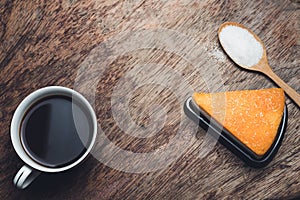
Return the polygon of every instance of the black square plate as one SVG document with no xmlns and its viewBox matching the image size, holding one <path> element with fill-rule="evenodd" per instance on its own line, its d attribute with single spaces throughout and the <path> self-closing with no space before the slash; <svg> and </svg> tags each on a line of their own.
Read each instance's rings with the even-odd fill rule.
<svg viewBox="0 0 300 200">
<path fill-rule="evenodd" d="M 213 135 L 218 141 L 226 147 L 237 156 L 241 159 L 248 165 L 252 167 L 263 167 L 267 165 L 273 158 L 277 152 L 281 144 L 283 138 L 287 123 L 287 109 L 286 105 L 285 105 L 282 119 L 278 129 L 278 132 L 274 141 L 270 148 L 263 156 L 259 156 L 256 154 L 245 145 L 236 138 L 226 129 L 216 121 L 212 118 L 193 101 L 192 96 L 185 101 L 184 107 L 184 111 L 188 117 L 192 119 L 193 121 L 206 130 L 211 130 L 207 132 Z"/>
</svg>

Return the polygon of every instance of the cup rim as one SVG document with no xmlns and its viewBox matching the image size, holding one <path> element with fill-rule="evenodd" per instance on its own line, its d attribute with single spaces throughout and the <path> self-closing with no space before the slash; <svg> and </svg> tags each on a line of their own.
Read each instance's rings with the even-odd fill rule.
<svg viewBox="0 0 300 200">
<path fill-rule="evenodd" d="M 11 140 L 14 148 L 19 157 L 29 166 L 37 170 L 44 172 L 61 172 L 69 169 L 74 167 L 83 161 L 88 155 L 93 147 L 95 143 L 97 132 L 97 119 L 94 110 L 86 98 L 76 91 L 72 89 L 60 86 L 46 86 L 48 87 L 41 88 L 33 92 L 27 96 L 23 100 L 18 106 L 14 113 L 12 118 L 10 130 Z M 79 100 L 86 108 L 92 120 L 93 132 L 92 138 L 85 152 L 77 159 L 73 162 L 65 166 L 59 167 L 48 167 L 40 164 L 33 160 L 26 152 L 22 145 L 20 134 L 20 129 L 21 123 L 28 109 L 35 103 L 41 99 L 50 96 L 54 95 L 63 95 L 68 96 L 72 98 L 76 98 L 77 102 Z"/>
</svg>

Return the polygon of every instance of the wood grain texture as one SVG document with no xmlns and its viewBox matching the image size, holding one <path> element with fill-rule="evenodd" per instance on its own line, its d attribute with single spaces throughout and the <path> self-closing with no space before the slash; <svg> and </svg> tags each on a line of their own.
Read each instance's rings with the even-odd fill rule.
<svg viewBox="0 0 300 200">
<path fill-rule="evenodd" d="M 20 1 L 0 0 L 0 190 L 0 199 L 284 199 L 300 197 L 300 164 L 299 109 L 287 96 L 286 101 L 289 114 L 287 131 L 282 145 L 273 161 L 267 167 L 260 169 L 249 168 L 222 146 L 217 143 L 206 157 L 200 158 L 199 151 L 207 139 L 202 128 L 196 131 L 200 137 L 196 140 L 194 127 L 182 113 L 182 99 L 191 95 L 191 91 L 183 82 L 196 91 L 256 89 L 276 86 L 271 80 L 260 74 L 247 71 L 237 67 L 223 52 L 218 42 L 217 33 L 220 24 L 226 21 L 234 21 L 244 24 L 256 33 L 265 43 L 270 65 L 275 73 L 299 93 L 300 89 L 299 36 L 299 1 L 291 0 L 244 1 L 238 0 L 213 0 L 137 1 L 99 0 L 80 1 L 72 0 L 50 1 Z M 157 150 L 163 150 L 171 140 L 177 136 L 181 126 L 185 126 L 185 131 L 179 134 L 182 141 L 173 145 L 177 150 L 170 154 L 170 159 L 176 158 L 171 164 L 160 170 L 142 173 L 128 173 L 111 168 L 91 156 L 81 165 L 67 172 L 56 174 L 43 174 L 27 189 L 23 191 L 18 190 L 12 185 L 12 180 L 17 171 L 23 164 L 15 152 L 10 141 L 9 129 L 14 110 L 25 97 L 36 89 L 51 85 L 58 85 L 78 89 L 92 102 L 91 88 L 97 88 L 94 103 L 99 125 L 107 137 L 117 146 L 131 152 L 145 153 Z M 88 75 L 78 80 L 79 69 L 84 65 L 96 63 L 106 59 L 110 52 L 99 58 L 95 48 L 105 49 L 102 44 L 125 33 L 133 33 L 140 30 L 145 30 L 151 33 L 157 30 L 170 30 L 194 39 L 201 48 L 194 48 L 175 36 L 170 39 L 170 44 L 182 43 L 176 47 L 176 51 L 185 52 L 189 55 L 195 55 L 196 67 L 182 56 L 156 47 L 157 40 L 166 38 L 159 33 L 155 38 L 145 38 L 145 43 L 154 44 L 147 49 L 138 49 L 134 51 L 119 54 L 105 67 L 91 68 Z M 122 130 L 114 119 L 112 99 L 121 99 L 130 93 L 127 115 L 123 119 L 126 126 L 128 115 L 140 128 L 151 128 L 152 116 L 161 119 L 165 111 L 163 126 L 154 136 L 146 138 L 137 138 Z M 97 143 L 94 152 L 106 155 L 111 150 L 101 146 L 101 140 Z M 185 145 L 189 145 L 177 158 L 178 148 Z M 114 90 L 123 79 L 125 84 L 122 90 Z M 126 42 L 130 34 L 118 39 L 119 43 Z M 134 125 L 130 122 L 127 130 L 134 130 Z M 119 44 L 112 43 L 111 49 L 117 49 Z M 131 165 L 130 160 L 124 159 L 124 165 Z M 151 110 L 158 104 L 162 110 Z M 171 87 L 159 83 L 172 83 Z M 161 125 L 159 120 L 155 121 L 157 127 Z M 221 88 L 217 77 L 221 77 Z M 96 76 L 102 72 L 101 78 Z M 119 112 L 121 118 L 123 113 Z"/>
</svg>

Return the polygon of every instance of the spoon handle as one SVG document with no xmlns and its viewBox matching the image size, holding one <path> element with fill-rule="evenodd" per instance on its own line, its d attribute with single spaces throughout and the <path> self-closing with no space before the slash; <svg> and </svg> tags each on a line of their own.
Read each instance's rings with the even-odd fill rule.
<svg viewBox="0 0 300 200">
<path fill-rule="evenodd" d="M 300 95 L 293 89 L 288 85 L 279 77 L 271 70 L 268 70 L 264 73 L 268 76 L 279 86 L 283 89 L 286 93 L 298 106 L 299 108 L 300 106 Z"/>
</svg>

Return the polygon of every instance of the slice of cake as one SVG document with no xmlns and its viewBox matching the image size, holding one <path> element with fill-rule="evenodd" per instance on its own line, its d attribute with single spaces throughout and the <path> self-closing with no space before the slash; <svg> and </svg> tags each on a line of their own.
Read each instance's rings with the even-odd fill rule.
<svg viewBox="0 0 300 200">
<path fill-rule="evenodd" d="M 276 136 L 284 111 L 284 91 L 280 88 L 271 88 L 269 89 L 256 90 L 234 91 L 219 93 L 213 93 L 209 94 L 203 93 L 195 93 L 193 96 L 193 100 L 205 111 L 228 130 L 235 137 L 255 153 L 260 156 L 264 155 L 272 145 Z"/>
</svg>

